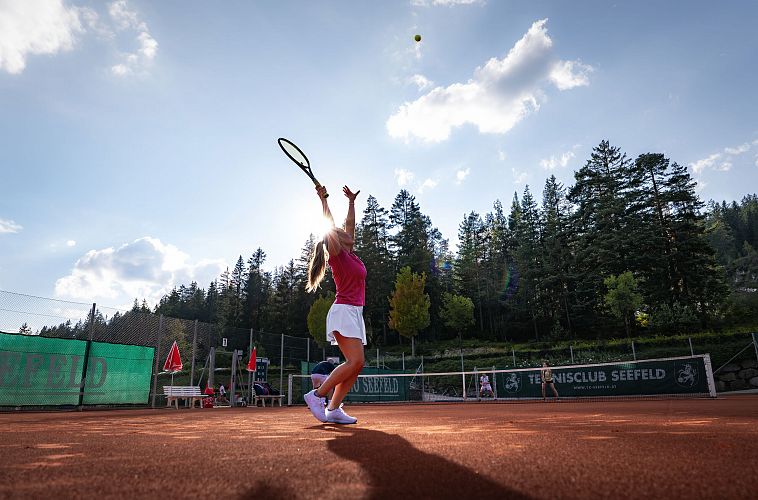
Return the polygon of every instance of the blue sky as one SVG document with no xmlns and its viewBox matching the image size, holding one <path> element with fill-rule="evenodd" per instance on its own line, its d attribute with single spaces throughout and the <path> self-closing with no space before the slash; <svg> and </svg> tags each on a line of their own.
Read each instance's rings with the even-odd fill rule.
<svg viewBox="0 0 758 500">
<path fill-rule="evenodd" d="M 598 142 L 606 138 L 632 156 L 658 151 L 690 167 L 703 199 L 732 200 L 756 191 L 758 175 L 758 67 L 757 4 L 753 2 L 546 2 L 405 0 L 374 2 L 336 1 L 160 1 L 0 0 L 0 290 L 123 307 L 138 297 L 153 302 L 172 287 L 195 279 L 204 287 L 226 267 L 260 247 L 267 253 L 268 270 L 297 258 L 309 234 L 317 228 L 319 204 L 309 180 L 284 157 L 275 142 L 278 136 L 290 137 L 307 152 L 319 180 L 331 190 L 334 215 L 343 218 L 347 205 L 339 190 L 343 183 L 362 191 L 356 207 L 361 212 L 370 193 L 387 209 L 401 188 L 408 189 L 453 246 L 465 212 L 488 213 L 497 198 L 508 208 L 514 192 L 528 185 L 540 197 L 546 177 L 554 173 L 566 186 Z"/>
</svg>

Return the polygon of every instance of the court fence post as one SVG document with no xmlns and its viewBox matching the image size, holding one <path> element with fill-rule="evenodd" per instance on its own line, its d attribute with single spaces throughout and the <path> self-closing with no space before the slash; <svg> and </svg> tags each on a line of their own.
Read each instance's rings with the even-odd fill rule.
<svg viewBox="0 0 758 500">
<path fill-rule="evenodd" d="M 477 400 L 480 400 L 480 391 L 477 367 L 474 367 L 474 374 L 475 388 L 477 396 Z"/>
<path fill-rule="evenodd" d="M 153 383 L 152 392 L 151 407 L 155 408 L 156 399 L 157 395 L 157 382 L 159 362 L 160 352 L 161 340 L 163 325 L 163 314 L 161 314 L 159 318 L 159 324 L 156 345 L 156 349 L 154 365 Z"/>
<path fill-rule="evenodd" d="M 514 369 L 516 366 L 515 350 L 513 347 L 512 350 L 512 355 Z"/>
<path fill-rule="evenodd" d="M 404 350 L 402 353 L 402 370 L 405 371 L 405 365 Z"/>
<path fill-rule="evenodd" d="M 755 331 L 752 335 L 753 343 L 756 355 L 756 359 L 758 359 L 758 334 L 755 333 Z"/>
<path fill-rule="evenodd" d="M 192 348 L 191 376 L 191 381 L 190 386 L 194 386 L 195 361 L 196 353 L 197 339 L 198 325 L 198 321 L 197 318 L 194 322 L 194 328 Z"/>
<path fill-rule="evenodd" d="M 570 350 L 571 360 L 572 364 L 574 364 L 574 359 L 573 346 L 571 345 L 569 346 Z"/>
<path fill-rule="evenodd" d="M 306 351 L 307 349 L 307 362 L 309 365 L 310 361 L 310 338 L 306 338 L 307 346 Z"/>
<path fill-rule="evenodd" d="M 280 376 L 279 385 L 280 395 L 283 390 L 283 377 L 284 355 L 284 334 L 281 334 L 280 360 Z"/>
<path fill-rule="evenodd" d="M 631 341 L 631 345 L 634 362 L 635 361 L 637 360 L 635 346 L 634 341 Z"/>
<path fill-rule="evenodd" d="M 694 351 L 692 342 L 691 337 L 688 337 L 688 340 L 691 353 L 691 356 L 694 356 Z"/>
<path fill-rule="evenodd" d="M 377 348 L 376 351 L 376 361 L 377 371 L 380 367 L 379 354 L 379 348 Z"/>
<path fill-rule="evenodd" d="M 83 403 L 86 384 L 87 370 L 89 362 L 89 357 L 90 349 L 93 338 L 96 313 L 96 303 L 93 303 L 90 313 L 90 320 L 88 338 L 86 342 L 85 351 L 83 358 L 83 364 L 81 377 L 81 381 L 79 387 L 78 410 L 83 411 Z"/>
<path fill-rule="evenodd" d="M 496 368 L 493 364 L 492 369 L 492 378 L 493 398 L 495 400 L 497 400 L 497 390 L 496 375 L 497 375 L 495 371 L 497 369 Z"/>
</svg>

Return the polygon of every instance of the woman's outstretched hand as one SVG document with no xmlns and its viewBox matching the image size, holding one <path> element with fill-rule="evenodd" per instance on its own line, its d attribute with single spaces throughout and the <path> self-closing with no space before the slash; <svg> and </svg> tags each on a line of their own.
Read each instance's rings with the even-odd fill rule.
<svg viewBox="0 0 758 500">
<path fill-rule="evenodd" d="M 349 187 L 345 185 L 344 187 L 343 185 L 343 191 L 344 195 L 348 198 L 350 202 L 354 202 L 357 196 L 360 192 L 360 190 L 354 193 L 349 189 Z"/>
</svg>

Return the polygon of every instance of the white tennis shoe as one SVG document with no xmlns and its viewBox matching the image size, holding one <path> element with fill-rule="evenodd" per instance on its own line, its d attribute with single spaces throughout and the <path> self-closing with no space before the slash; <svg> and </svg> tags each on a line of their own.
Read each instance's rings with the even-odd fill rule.
<svg viewBox="0 0 758 500">
<path fill-rule="evenodd" d="M 314 389 L 304 395 L 304 399 L 314 417 L 321 422 L 327 422 L 327 418 L 325 412 L 325 398 L 320 397 L 316 395 L 316 390 Z"/>
<path fill-rule="evenodd" d="M 354 424 L 357 422 L 357 418 L 351 416 L 345 413 L 342 407 L 342 403 L 338 408 L 333 410 L 326 409 L 325 414 L 326 418 L 326 422 L 338 424 Z"/>
</svg>

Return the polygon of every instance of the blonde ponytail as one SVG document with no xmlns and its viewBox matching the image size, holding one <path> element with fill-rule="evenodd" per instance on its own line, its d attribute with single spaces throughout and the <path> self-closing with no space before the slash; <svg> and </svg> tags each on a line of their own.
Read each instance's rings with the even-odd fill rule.
<svg viewBox="0 0 758 500">
<path fill-rule="evenodd" d="M 327 258 L 326 241 L 325 239 L 315 244 L 308 267 L 308 281 L 306 285 L 306 292 L 313 292 L 317 290 L 326 273 L 326 260 Z"/>
</svg>

